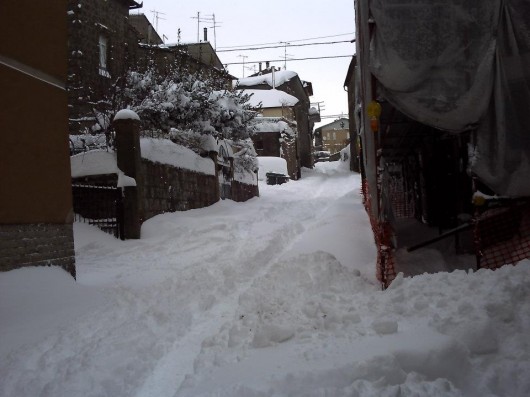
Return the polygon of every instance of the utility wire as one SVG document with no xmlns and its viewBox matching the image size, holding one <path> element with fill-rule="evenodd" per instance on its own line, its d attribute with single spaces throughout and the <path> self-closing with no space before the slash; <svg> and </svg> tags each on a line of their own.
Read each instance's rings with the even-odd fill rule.
<svg viewBox="0 0 530 397">
<path fill-rule="evenodd" d="M 217 52 L 224 52 L 243 51 L 247 51 L 265 49 L 279 48 L 292 47 L 313 46 L 314 45 L 326 45 L 342 43 L 350 43 L 354 41 L 349 40 L 345 40 L 343 41 L 322 42 L 312 43 L 299 44 L 291 45 L 293 44 L 284 45 L 286 44 L 281 45 L 267 46 L 262 47 L 244 48 L 237 48 L 221 50 L 217 50 Z"/>
<path fill-rule="evenodd" d="M 297 58 L 289 59 L 289 61 L 313 60 L 321 59 L 340 58 L 350 57 L 350 58 L 355 55 L 338 55 L 334 56 L 313 57 L 301 58 Z M 284 58 L 279 60 L 275 60 L 257 61 L 246 61 L 245 64 L 257 63 L 274 62 L 284 62 Z M 243 62 L 230 62 L 228 63 L 224 63 L 224 65 L 234 65 L 243 64 Z"/>
<path fill-rule="evenodd" d="M 303 39 L 293 40 L 286 40 L 286 41 L 291 43 L 293 42 L 297 42 L 311 40 L 315 40 L 327 38 L 337 37 L 351 35 L 355 34 L 352 31 L 351 33 L 347 33 L 334 35 L 326 36 L 315 37 Z M 251 44 L 246 45 L 244 46 L 248 47 L 260 46 L 277 44 L 280 42 L 267 42 L 269 43 Z M 221 49 L 226 49 L 233 48 L 242 47 L 242 45 L 237 45 L 239 46 L 228 46 L 218 47 Z"/>
</svg>

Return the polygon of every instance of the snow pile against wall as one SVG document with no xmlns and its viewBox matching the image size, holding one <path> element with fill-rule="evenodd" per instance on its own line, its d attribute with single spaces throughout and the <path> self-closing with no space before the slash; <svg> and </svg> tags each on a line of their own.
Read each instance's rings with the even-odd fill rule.
<svg viewBox="0 0 530 397">
<path fill-rule="evenodd" d="M 210 158 L 204 158 L 198 155 L 190 149 L 176 144 L 166 139 L 141 138 L 140 142 L 142 157 L 153 162 L 158 163 L 172 165 L 178 168 L 189 170 L 208 175 L 215 175 L 215 166 L 213 162 Z"/>
<path fill-rule="evenodd" d="M 435 3 L 422 0 L 396 0 L 391 2 L 376 0 L 369 2 L 375 24 L 370 63 L 371 70 L 381 84 L 383 96 L 398 109 L 413 119 L 439 129 L 457 132 L 476 128 L 476 156 L 472 163 L 472 170 L 478 177 L 498 194 L 517 196 L 530 196 L 530 185 L 527 181 L 530 169 L 528 155 L 530 151 L 530 135 L 526 132 L 530 121 L 530 69 L 528 19 L 530 4 L 523 0 L 472 2 L 445 0 Z"/>
</svg>

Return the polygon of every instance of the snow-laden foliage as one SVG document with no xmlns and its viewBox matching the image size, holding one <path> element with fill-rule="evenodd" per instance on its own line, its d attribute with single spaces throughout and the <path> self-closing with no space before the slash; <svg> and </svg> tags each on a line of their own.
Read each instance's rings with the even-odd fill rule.
<svg viewBox="0 0 530 397">
<path fill-rule="evenodd" d="M 248 138 L 248 124 L 255 116 L 248 103 L 249 95 L 239 92 L 234 92 L 221 88 L 223 82 L 204 73 L 191 74 L 177 69 L 164 75 L 159 73 L 152 67 L 144 72 L 130 71 L 125 78 L 125 82 L 120 89 L 121 106 L 134 110 L 141 118 L 143 130 L 170 132 L 171 127 L 180 131 L 192 131 L 217 137 L 236 140 Z"/>
<path fill-rule="evenodd" d="M 171 128 L 169 134 L 170 140 L 177 144 L 189 148 L 199 155 L 202 151 L 202 134 L 191 130 L 182 130 L 174 128 Z"/>
<path fill-rule="evenodd" d="M 257 172 L 259 166 L 257 158 L 257 154 L 255 151 L 252 139 L 248 138 L 244 140 L 239 140 L 236 142 L 230 142 L 234 150 L 234 173 L 243 173 L 246 171 Z"/>
</svg>

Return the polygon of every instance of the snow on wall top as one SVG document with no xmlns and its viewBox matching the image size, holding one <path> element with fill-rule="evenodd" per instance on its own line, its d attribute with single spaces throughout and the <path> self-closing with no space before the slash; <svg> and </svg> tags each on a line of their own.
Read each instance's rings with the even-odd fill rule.
<svg viewBox="0 0 530 397">
<path fill-rule="evenodd" d="M 170 165 L 180 168 L 208 175 L 215 175 L 215 166 L 213 161 L 209 158 L 204 158 L 198 155 L 190 149 L 172 142 L 170 140 L 164 139 L 142 138 L 140 142 L 142 157 L 153 162 Z"/>
<path fill-rule="evenodd" d="M 253 107 L 258 107 L 261 102 L 262 108 L 270 108 L 286 106 L 292 106 L 296 105 L 299 101 L 297 98 L 285 92 L 276 89 L 266 90 L 262 90 L 246 89 L 242 91 L 246 94 L 252 94 L 249 100 L 250 105 Z"/>
<path fill-rule="evenodd" d="M 259 85 L 263 84 L 267 84 L 273 88 L 272 78 L 273 74 L 269 73 L 263 75 L 245 78 L 239 79 L 237 83 L 241 87 L 246 87 Z M 298 76 L 296 72 L 290 71 L 279 71 L 274 73 L 275 79 L 274 77 L 275 82 L 274 86 L 279 86 L 292 79 L 293 78 Z"/>
<path fill-rule="evenodd" d="M 129 109 L 123 109 L 119 111 L 118 111 L 115 116 L 113 120 L 115 121 L 118 120 L 129 119 L 140 120 L 139 116 L 133 111 Z"/>
<path fill-rule="evenodd" d="M 209 158 L 202 158 L 190 149 L 174 143 L 169 140 L 163 139 L 142 138 L 140 142 L 142 157 L 153 162 L 170 165 L 180 168 L 208 175 L 215 175 L 215 167 L 213 161 Z M 71 164 L 71 174 L 72 178 L 94 175 L 113 174 L 117 174 L 121 177 L 121 172 L 117 166 L 116 153 L 103 150 L 94 150 L 75 155 L 70 158 Z M 126 182 L 124 178 L 124 186 L 132 185 L 132 181 Z"/>
<path fill-rule="evenodd" d="M 109 152 L 105 150 L 93 150 L 87 152 L 81 153 L 70 157 L 71 169 L 71 174 L 72 178 L 94 175 L 111 174 L 118 174 L 119 170 L 117 166 L 116 155 L 114 152 Z"/>
</svg>

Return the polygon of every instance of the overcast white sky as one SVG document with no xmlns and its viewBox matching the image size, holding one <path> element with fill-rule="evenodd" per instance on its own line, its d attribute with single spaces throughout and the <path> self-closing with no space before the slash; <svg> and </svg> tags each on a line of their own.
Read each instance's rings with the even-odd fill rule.
<svg viewBox="0 0 530 397">
<path fill-rule="evenodd" d="M 319 42 L 348 41 L 343 43 L 309 46 L 287 47 L 287 53 L 289 58 L 298 58 L 352 55 L 355 51 L 355 44 L 348 42 L 355 37 L 354 5 L 353 0 L 333 0 L 332 2 L 299 0 L 271 0 L 263 2 L 204 0 L 196 0 L 192 2 L 184 2 L 172 0 L 144 0 L 144 7 L 139 11 L 146 15 L 156 28 L 157 23 L 153 11 L 158 11 L 158 33 L 167 37 L 166 42 L 177 43 L 179 27 L 181 31 L 181 42 L 197 42 L 197 11 L 202 19 L 211 19 L 214 13 L 217 25 L 215 39 L 212 26 L 214 21 L 200 21 L 199 37 L 203 41 L 203 27 L 209 27 L 208 38 L 212 45 L 216 44 L 219 57 L 224 64 L 228 64 L 228 71 L 237 78 L 252 74 L 258 68 L 256 61 L 279 60 L 271 64 L 284 69 L 284 47 L 246 51 L 241 50 L 225 52 L 230 47 L 248 47 L 255 44 L 264 44 L 271 45 L 288 42 L 295 45 Z M 287 61 L 287 69 L 297 72 L 301 79 L 312 82 L 314 94 L 310 101 L 314 102 L 323 101 L 325 106 L 322 115 L 347 115 L 347 95 L 343 88 L 344 81 L 351 57 L 297 61 Z M 233 62 L 241 62 L 245 60 L 245 70 L 242 65 L 229 65 Z M 324 119 L 319 125 L 330 123 L 334 118 Z"/>
</svg>

